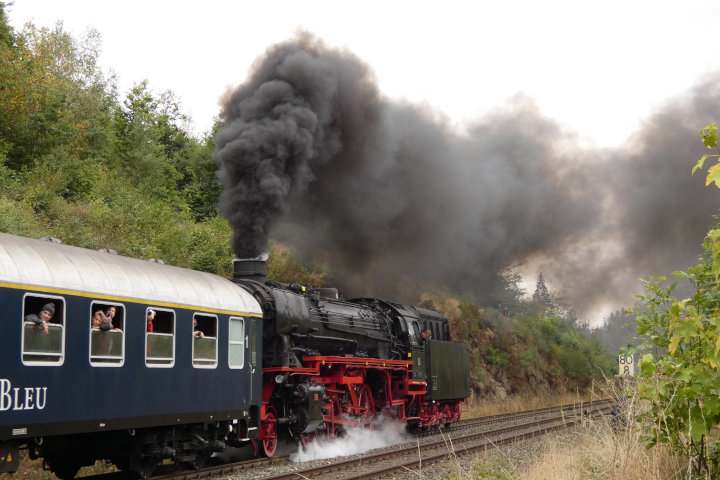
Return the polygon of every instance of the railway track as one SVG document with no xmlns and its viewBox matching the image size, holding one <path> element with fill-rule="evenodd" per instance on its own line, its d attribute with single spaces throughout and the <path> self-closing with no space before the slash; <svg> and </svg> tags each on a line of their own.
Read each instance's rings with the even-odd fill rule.
<svg viewBox="0 0 720 480">
<path fill-rule="evenodd" d="M 581 424 L 587 415 L 601 415 L 609 413 L 613 404 L 605 403 L 591 408 L 577 409 L 543 409 L 538 412 L 524 412 L 515 418 L 511 415 L 498 417 L 486 423 L 469 421 L 459 429 L 440 435 L 439 439 L 407 445 L 394 450 L 374 454 L 370 453 L 351 459 L 297 471 L 260 477 L 264 480 L 292 480 L 312 478 L 314 480 L 353 480 L 389 477 L 399 472 L 414 471 L 425 466 L 445 461 L 451 457 L 471 454 L 493 447 L 522 440 L 553 431 Z M 499 422 L 504 425 L 482 428 L 482 426 L 495 425 Z"/>
<path fill-rule="evenodd" d="M 578 425 L 591 416 L 607 415 L 615 404 L 615 400 L 602 400 L 596 402 L 539 409 L 463 420 L 446 429 L 422 432 L 415 440 L 375 453 L 369 452 L 349 458 L 328 459 L 322 462 L 290 463 L 286 457 L 253 460 L 206 467 L 199 470 L 157 472 L 150 480 L 195 480 L 218 477 L 232 477 L 268 480 L 327 479 L 350 480 L 388 477 L 399 472 L 413 470 L 444 461 L 453 456 L 469 455 L 492 447 L 530 438 L 553 431 Z M 83 480 L 125 480 L 129 478 L 125 472 L 83 478 Z"/>
</svg>

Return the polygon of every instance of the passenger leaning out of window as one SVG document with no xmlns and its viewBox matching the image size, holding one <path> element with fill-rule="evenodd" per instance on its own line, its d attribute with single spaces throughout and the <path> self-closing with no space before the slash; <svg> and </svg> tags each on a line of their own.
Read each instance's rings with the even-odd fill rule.
<svg viewBox="0 0 720 480">
<path fill-rule="evenodd" d="M 94 313 L 92 320 L 92 328 L 96 328 L 105 331 L 114 329 L 112 324 L 110 320 L 106 316 L 103 311 L 99 310 Z"/>
<path fill-rule="evenodd" d="M 197 320 L 194 316 L 193 319 L 193 336 L 197 338 L 203 338 L 204 334 L 202 330 L 200 330 L 197 326 Z"/>
<path fill-rule="evenodd" d="M 121 329 L 117 327 L 112 324 L 113 321 L 116 313 L 116 307 L 111 305 L 107 307 L 105 311 L 105 315 L 106 319 L 105 322 L 109 323 L 110 327 L 110 329 L 116 330 L 120 330 Z"/>
<path fill-rule="evenodd" d="M 100 309 L 93 314 L 93 316 L 91 322 L 92 328 L 96 328 L 99 329 L 101 325 L 105 322 L 105 317 L 104 313 Z"/>
<path fill-rule="evenodd" d="M 37 327 L 38 326 L 42 325 L 42 334 L 49 334 L 49 329 L 48 324 L 54 315 L 55 311 L 55 306 L 53 303 L 49 303 L 44 305 L 38 314 L 29 314 L 25 316 L 25 321 L 34 323 Z"/>
<path fill-rule="evenodd" d="M 147 310 L 146 318 L 147 332 L 153 332 L 154 330 L 153 321 L 156 315 L 155 311 L 151 309 Z"/>
</svg>

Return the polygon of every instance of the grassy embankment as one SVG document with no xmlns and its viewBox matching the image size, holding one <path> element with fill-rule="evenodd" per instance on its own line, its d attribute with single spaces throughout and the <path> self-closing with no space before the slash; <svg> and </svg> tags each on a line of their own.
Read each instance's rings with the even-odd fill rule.
<svg viewBox="0 0 720 480">
<path fill-rule="evenodd" d="M 678 480 L 687 478 L 687 459 L 677 457 L 662 444 L 647 450 L 643 437 L 643 429 L 637 418 L 645 406 L 631 395 L 624 402 L 620 421 L 607 417 L 593 421 L 590 425 L 542 437 L 541 440 L 529 440 L 510 447 L 498 448 L 468 459 L 458 458 L 450 453 L 450 460 L 436 469 L 415 472 L 418 479 L 443 478 L 449 480 L 566 480 L 602 479 L 607 480 Z M 509 409 L 521 410 L 545 406 L 577 402 L 572 396 L 557 397 L 560 402 L 556 403 L 548 399 L 513 399 L 500 405 L 482 407 L 478 410 L 470 407 L 468 415 L 481 411 L 483 415 L 502 412 Z M 613 388 L 605 387 L 605 397 L 619 396 Z M 514 405 L 506 407 L 507 402 Z"/>
</svg>

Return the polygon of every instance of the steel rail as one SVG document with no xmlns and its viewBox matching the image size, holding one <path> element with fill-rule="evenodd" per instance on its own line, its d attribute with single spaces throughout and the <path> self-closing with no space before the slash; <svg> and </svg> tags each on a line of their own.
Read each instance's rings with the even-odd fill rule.
<svg viewBox="0 0 720 480">
<path fill-rule="evenodd" d="M 459 456 L 465 452 L 469 453 L 487 447 L 492 444 L 497 445 L 545 433 L 545 432 L 575 425 L 581 421 L 584 412 L 608 412 L 617 401 L 611 399 L 603 399 L 597 401 L 565 405 L 466 419 L 452 424 L 449 428 L 431 429 L 417 433 L 418 439 L 440 434 L 444 439 L 426 444 L 446 445 L 449 440 L 456 447 L 473 438 L 486 437 L 485 444 L 473 447 L 464 445 L 461 450 L 457 449 L 452 453 Z M 159 465 L 157 472 L 148 480 L 199 480 L 254 470 L 259 472 L 268 467 L 285 464 L 287 456 L 256 459 L 218 465 L 210 465 L 197 470 L 177 470 L 175 465 Z M 509 426 L 467 435 L 460 435 L 465 431 L 516 421 L 540 416 L 551 417 L 524 423 L 522 427 L 542 423 L 543 427 L 538 427 L 539 431 L 518 434 L 507 439 L 493 439 L 489 435 L 497 435 L 519 428 L 518 426 Z M 423 457 L 394 467 L 386 467 L 387 472 L 397 471 L 438 462 L 440 458 L 446 459 L 449 453 L 446 449 L 440 453 Z M 273 476 L 261 477 L 265 480 L 316 478 L 319 471 L 312 468 Z M 136 476 L 130 472 L 114 472 L 112 473 L 82 477 L 83 480 L 137 480 Z M 359 459 L 351 460 L 340 460 L 332 465 L 367 464 L 393 452 L 366 455 Z M 414 445 L 401 450 L 407 458 L 408 452 L 417 453 L 418 446 Z M 367 473 L 359 473 L 358 476 L 345 478 L 370 478 Z M 334 472 L 338 471 L 337 467 L 325 466 Z M 561 422 L 556 425 L 551 425 L 552 421 Z"/>
</svg>

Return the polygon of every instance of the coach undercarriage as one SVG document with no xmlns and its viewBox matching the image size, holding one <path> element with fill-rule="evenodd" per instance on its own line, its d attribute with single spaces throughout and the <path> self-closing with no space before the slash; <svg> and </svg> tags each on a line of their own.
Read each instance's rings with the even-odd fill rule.
<svg viewBox="0 0 720 480">
<path fill-rule="evenodd" d="M 99 460 L 104 460 L 114 464 L 119 470 L 136 472 L 140 478 L 148 478 L 160 462 L 167 461 L 181 467 L 201 468 L 214 452 L 224 451 L 226 444 L 224 439 L 232 436 L 233 426 L 227 422 L 220 422 L 155 428 L 123 430 L 119 431 L 33 439 L 28 445 L 28 455 L 31 459 L 44 458 L 44 468 L 51 471 L 60 479 L 73 479 L 80 467 L 93 465 Z"/>
</svg>

